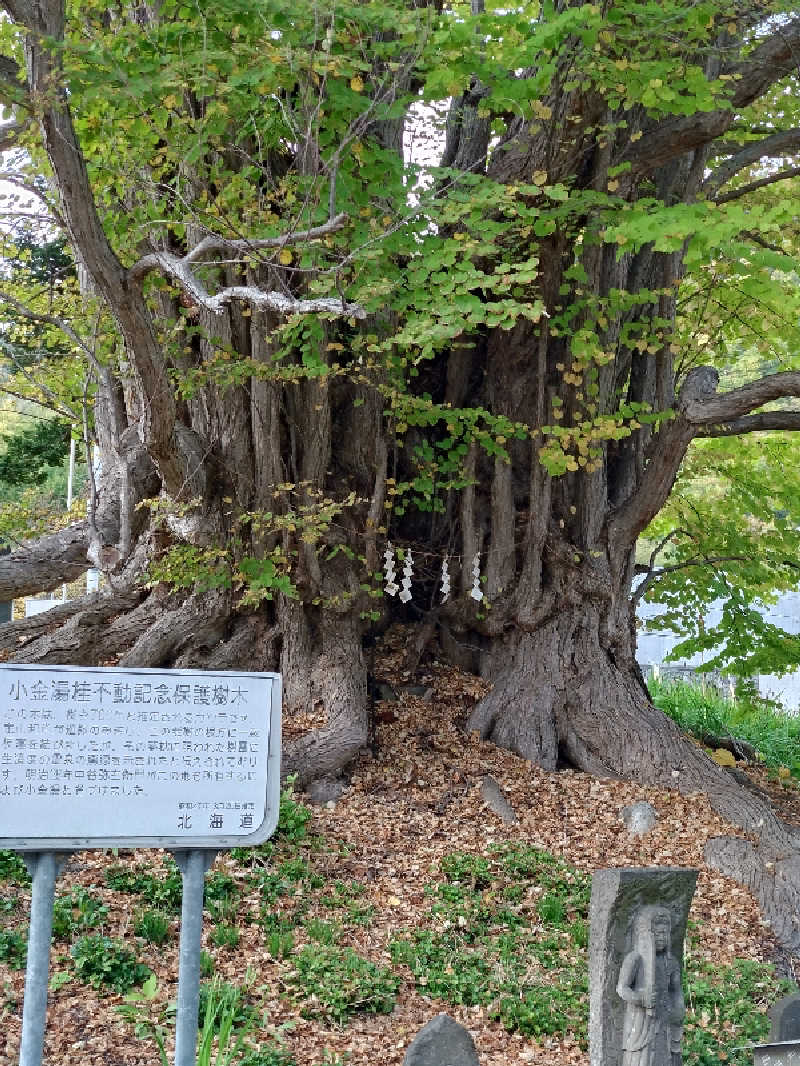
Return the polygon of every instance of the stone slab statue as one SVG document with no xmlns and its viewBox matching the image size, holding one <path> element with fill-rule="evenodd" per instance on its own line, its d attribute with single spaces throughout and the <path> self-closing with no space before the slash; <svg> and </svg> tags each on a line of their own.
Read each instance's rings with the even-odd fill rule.
<svg viewBox="0 0 800 1066">
<path fill-rule="evenodd" d="M 597 871 L 593 877 L 590 916 L 589 967 L 590 999 L 589 1043 L 591 1066 L 680 1066 L 684 1008 L 681 974 L 685 929 L 698 870 L 660 867 L 645 869 L 613 869 Z"/>
</svg>

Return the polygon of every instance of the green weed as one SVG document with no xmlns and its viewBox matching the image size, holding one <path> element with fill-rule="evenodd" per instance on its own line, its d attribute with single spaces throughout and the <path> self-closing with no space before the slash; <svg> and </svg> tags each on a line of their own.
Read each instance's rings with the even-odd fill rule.
<svg viewBox="0 0 800 1066">
<path fill-rule="evenodd" d="M 124 995 L 132 988 L 146 980 L 151 974 L 149 968 L 137 960 L 135 954 L 121 942 L 105 936 L 90 935 L 83 937 L 74 944 L 71 950 L 74 970 L 79 977 L 95 989 L 108 988 Z"/>
<path fill-rule="evenodd" d="M 684 1027 L 683 1060 L 688 1066 L 718 1066 L 723 1057 L 727 1066 L 748 1066 L 752 1061 L 751 1045 L 766 1040 L 770 1026 L 766 1011 L 780 997 L 796 990 L 790 982 L 777 979 L 770 965 L 737 959 L 731 966 L 722 968 L 701 964 L 691 967 L 685 977 L 687 1014 Z"/>
<path fill-rule="evenodd" d="M 12 969 L 22 969 L 26 966 L 27 950 L 26 938 L 18 932 L 6 930 L 0 930 L 0 961 L 4 962 Z"/>
<path fill-rule="evenodd" d="M 18 853 L 8 850 L 0 850 L 0 881 L 9 881 L 27 885 L 31 883 L 31 879 L 28 873 L 22 858 Z"/>
<path fill-rule="evenodd" d="M 332 946 L 314 945 L 303 948 L 293 959 L 293 970 L 288 979 L 298 998 L 304 1001 L 301 1012 L 305 1017 L 320 1017 L 342 1025 L 353 1013 L 389 1013 L 393 1008 L 399 980 L 389 969 L 379 966 L 360 956 L 351 949 Z"/>
<path fill-rule="evenodd" d="M 231 849 L 231 854 L 236 860 L 256 866 L 261 865 L 270 859 L 279 845 L 283 843 L 296 845 L 308 840 L 308 824 L 312 816 L 312 811 L 296 800 L 293 788 L 293 778 L 289 778 L 281 792 L 278 824 L 271 840 L 262 845 L 250 848 L 244 847 Z"/>
<path fill-rule="evenodd" d="M 173 912 L 180 912 L 182 897 L 182 880 L 179 870 L 172 859 L 165 857 L 163 863 L 166 869 L 166 875 L 160 878 L 141 867 L 130 869 L 120 865 L 111 866 L 106 870 L 105 879 L 108 887 L 116 891 L 141 895 L 143 899 L 157 909 Z"/>
<path fill-rule="evenodd" d="M 134 923 L 134 933 L 146 941 L 155 945 L 163 945 L 169 937 L 170 927 L 169 917 L 162 913 L 150 909 L 139 912 Z"/>
<path fill-rule="evenodd" d="M 389 945 L 394 961 L 409 967 L 420 990 L 455 1004 L 488 1006 L 490 1015 L 508 1028 L 534 1037 L 570 1031 L 585 1039 L 587 994 L 585 949 L 590 885 L 587 878 L 553 855 L 527 845 L 501 846 L 482 856 L 459 853 L 445 857 L 439 865 L 444 879 L 430 889 L 431 908 L 427 925 Z"/>
<path fill-rule="evenodd" d="M 108 915 L 108 907 L 99 899 L 85 888 L 77 888 L 66 895 L 57 897 L 54 903 L 53 914 L 53 937 L 58 940 L 68 940 L 77 934 L 82 934 L 92 929 L 102 926 Z"/>
<path fill-rule="evenodd" d="M 214 926 L 211 935 L 211 940 L 215 947 L 222 949 L 230 949 L 235 948 L 239 943 L 240 937 L 238 929 L 234 926 L 221 923 Z"/>
<path fill-rule="evenodd" d="M 654 703 L 684 730 L 699 739 L 706 733 L 735 738 L 746 742 L 754 747 L 767 767 L 777 770 L 787 768 L 793 777 L 800 778 L 800 717 L 789 715 L 772 702 L 741 690 L 735 700 L 727 699 L 712 689 L 681 682 L 662 682 L 652 679 L 648 685 Z"/>
</svg>

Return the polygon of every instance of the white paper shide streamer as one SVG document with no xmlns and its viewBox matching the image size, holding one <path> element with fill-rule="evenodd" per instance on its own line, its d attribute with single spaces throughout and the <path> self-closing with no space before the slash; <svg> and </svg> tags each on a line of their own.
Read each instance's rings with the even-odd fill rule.
<svg viewBox="0 0 800 1066">
<path fill-rule="evenodd" d="M 396 582 L 396 576 L 394 556 L 394 550 L 390 542 L 387 542 L 387 546 L 384 554 L 384 574 L 385 584 L 384 589 L 387 595 L 394 596 L 398 593 L 399 587 Z"/>
<path fill-rule="evenodd" d="M 445 558 L 442 563 L 441 582 L 441 590 L 442 603 L 447 602 L 449 598 L 451 589 L 450 578 L 447 558 Z"/>
<path fill-rule="evenodd" d="M 407 548 L 405 557 L 402 582 L 399 598 L 404 604 L 408 602 L 412 599 L 411 590 L 411 582 L 413 570 L 413 560 L 411 550 Z"/>
<path fill-rule="evenodd" d="M 474 558 L 472 566 L 473 584 L 470 593 L 471 598 L 478 602 L 484 598 L 484 594 L 480 586 L 480 555 L 476 554 Z"/>
</svg>

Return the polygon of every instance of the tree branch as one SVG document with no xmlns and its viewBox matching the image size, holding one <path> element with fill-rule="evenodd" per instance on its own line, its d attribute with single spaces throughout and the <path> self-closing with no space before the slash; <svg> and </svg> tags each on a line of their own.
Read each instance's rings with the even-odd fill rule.
<svg viewBox="0 0 800 1066">
<path fill-rule="evenodd" d="M 194 248 L 177 262 L 188 267 L 211 255 L 219 255 L 234 259 L 255 251 L 267 249 L 279 249 L 289 245 L 321 239 L 341 229 L 349 219 L 347 213 L 340 213 L 321 225 L 304 231 L 289 232 L 275 237 L 258 239 L 228 239 L 213 234 L 202 239 Z M 129 269 L 128 276 L 131 280 L 139 281 L 152 271 L 163 267 L 163 257 L 166 253 L 156 252 L 144 256 Z"/>
<path fill-rule="evenodd" d="M 728 67 L 723 73 L 735 79 L 727 107 L 712 111 L 671 118 L 658 124 L 636 144 L 628 143 L 622 155 L 614 160 L 615 166 L 628 161 L 631 165 L 627 180 L 638 177 L 659 167 L 692 149 L 712 141 L 726 133 L 736 119 L 737 113 L 758 99 L 775 83 L 795 71 L 800 63 L 800 18 L 796 18 L 781 27 L 770 37 L 765 40 L 743 60 Z"/>
<path fill-rule="evenodd" d="M 366 313 L 360 305 L 347 303 L 344 299 L 332 298 L 300 299 L 275 291 L 265 291 L 255 286 L 231 286 L 212 296 L 190 268 L 194 251 L 183 258 L 166 252 L 153 252 L 138 262 L 131 272 L 132 280 L 139 280 L 152 270 L 158 268 L 184 291 L 193 303 L 215 314 L 220 314 L 231 300 L 240 300 L 258 309 L 271 310 L 284 314 L 322 312 L 359 318 L 366 318 Z"/>
<path fill-rule="evenodd" d="M 731 156 L 716 168 L 703 183 L 703 190 L 711 194 L 732 179 L 737 173 L 767 157 L 781 157 L 792 153 L 800 148 L 800 129 L 791 129 L 772 134 L 757 141 L 749 143 Z"/>
<path fill-rule="evenodd" d="M 800 397 L 800 371 L 787 371 L 766 376 L 726 393 L 689 397 L 684 407 L 685 416 L 693 427 L 709 426 L 721 423 L 729 423 L 768 403 L 786 397 Z M 775 412 L 775 414 L 789 414 L 789 412 Z M 767 412 L 758 417 L 764 418 Z"/>
<path fill-rule="evenodd" d="M 716 197 L 715 201 L 718 205 L 736 200 L 762 187 L 784 180 L 794 177 L 800 176 L 800 167 L 795 167 L 788 170 L 778 172 L 747 184 L 722 195 Z"/>
<path fill-rule="evenodd" d="M 696 427 L 687 412 L 703 402 L 706 397 L 713 396 L 719 379 L 716 369 L 701 366 L 688 373 L 678 398 L 678 409 L 674 417 L 664 424 L 650 444 L 648 462 L 639 485 L 626 502 L 613 512 L 609 521 L 609 540 L 624 552 L 633 544 L 642 531 L 662 508 L 671 491 L 679 468 L 690 442 L 696 434 Z"/>
<path fill-rule="evenodd" d="M 695 435 L 702 438 L 713 438 L 747 434 L 752 432 L 771 431 L 795 431 L 800 430 L 800 411 L 796 410 L 763 412 L 703 428 Z"/>
</svg>

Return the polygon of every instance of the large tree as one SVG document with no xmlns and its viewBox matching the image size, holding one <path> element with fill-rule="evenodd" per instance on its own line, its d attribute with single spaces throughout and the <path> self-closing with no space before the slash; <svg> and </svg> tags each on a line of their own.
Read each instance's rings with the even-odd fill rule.
<svg viewBox="0 0 800 1066">
<path fill-rule="evenodd" d="M 800 19 L 783 3 L 530 3 L 493 12 L 461 6 L 224 0 L 208 5 L 5 0 L 5 95 L 14 110 L 4 141 L 22 148 L 7 176 L 37 195 L 72 247 L 82 285 L 81 305 L 4 287 L 9 319 L 61 327 L 86 371 L 84 431 L 103 454 L 85 522 L 29 543 L 0 561 L 0 593 L 4 598 L 53 586 L 93 563 L 108 574 L 108 592 L 9 628 L 1 639 L 19 660 L 282 670 L 288 718 L 313 712 L 320 722 L 288 743 L 283 766 L 304 780 L 339 769 L 364 742 L 368 726 L 364 642 L 392 613 L 380 575 L 388 541 L 414 554 L 414 599 L 444 650 L 481 669 L 494 688 L 472 713 L 470 727 L 552 770 L 560 759 L 588 771 L 709 793 L 718 811 L 760 836 L 763 852 L 750 854 L 753 882 L 771 861 L 797 863 L 794 838 L 757 798 L 716 767 L 653 707 L 636 664 L 632 594 L 638 538 L 664 507 L 693 440 L 798 428 L 800 413 L 780 401 L 800 394 L 791 346 L 774 355 L 786 366 L 720 389 L 733 348 L 744 349 L 748 322 L 768 305 L 793 315 L 798 63 Z M 445 562 L 453 590 L 443 604 L 435 582 Z"/>
</svg>

